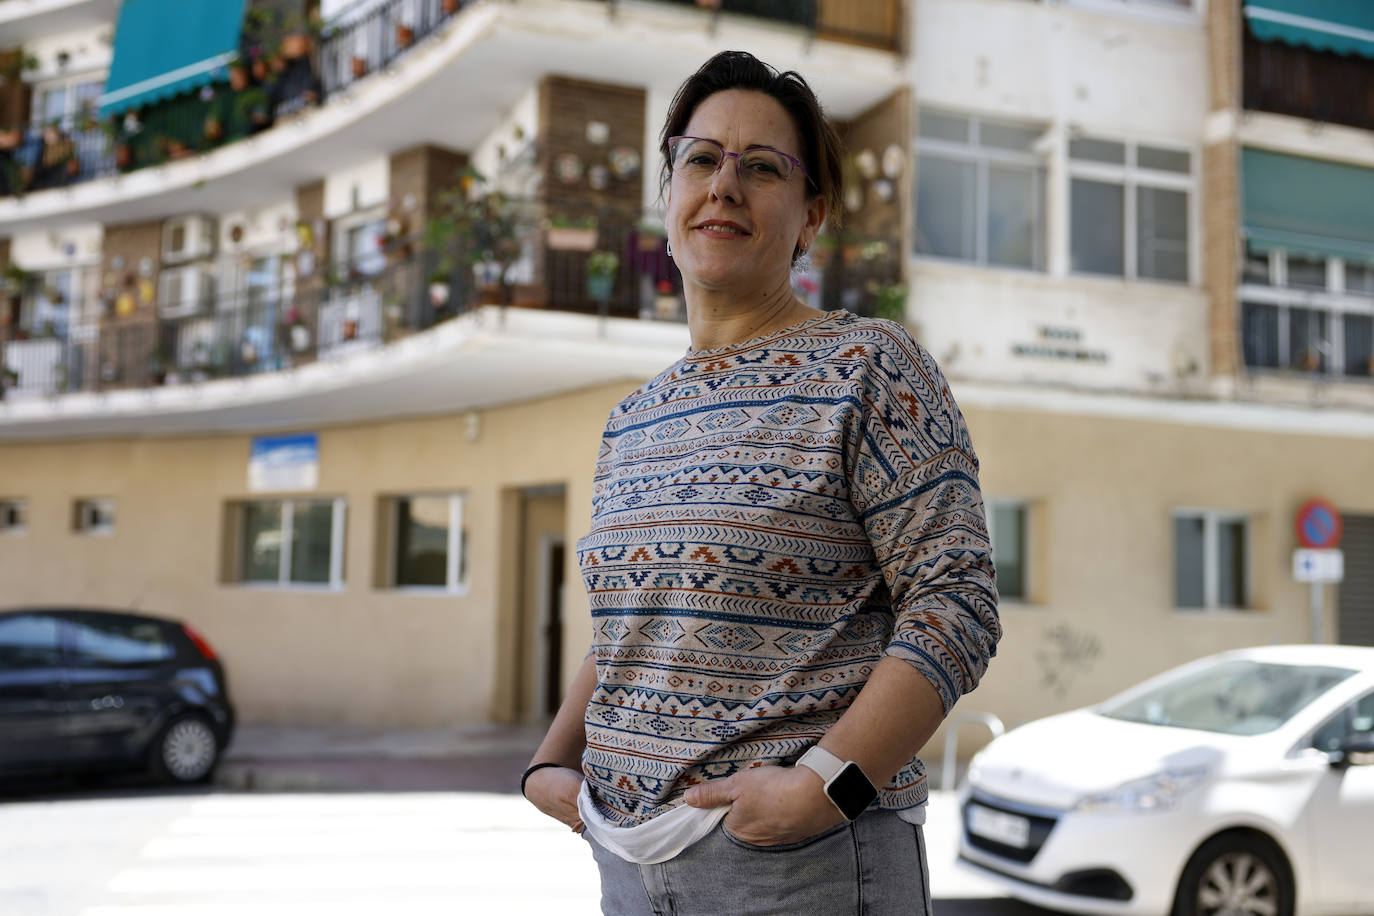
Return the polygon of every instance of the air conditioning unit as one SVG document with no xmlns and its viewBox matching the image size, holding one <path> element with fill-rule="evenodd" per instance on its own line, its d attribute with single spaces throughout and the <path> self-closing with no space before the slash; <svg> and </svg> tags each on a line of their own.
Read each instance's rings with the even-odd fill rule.
<svg viewBox="0 0 1374 916">
<path fill-rule="evenodd" d="M 163 269 L 159 279 L 158 311 L 160 316 L 166 318 L 186 317 L 208 312 L 212 305 L 214 293 L 214 276 L 208 264 L 193 264 Z"/>
<path fill-rule="evenodd" d="M 162 261 L 166 264 L 173 264 L 213 256 L 215 241 L 215 221 L 208 216 L 194 215 L 174 218 L 164 222 L 162 234 Z"/>
</svg>

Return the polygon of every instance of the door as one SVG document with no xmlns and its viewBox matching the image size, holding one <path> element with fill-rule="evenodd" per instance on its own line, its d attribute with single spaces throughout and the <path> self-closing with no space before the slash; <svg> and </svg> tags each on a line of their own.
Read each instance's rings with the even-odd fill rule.
<svg viewBox="0 0 1374 916">
<path fill-rule="evenodd" d="M 0 617 L 0 770 L 55 764 L 61 761 L 62 677 L 58 620 L 43 614 L 16 614 Z"/>
<path fill-rule="evenodd" d="M 172 699 L 175 649 L 166 637 L 163 623 L 125 615 L 85 614 L 75 613 L 69 615 L 67 646 L 69 665 L 67 694 L 66 737 L 72 756 L 81 763 L 132 759 L 142 753 Z"/>
<path fill-rule="evenodd" d="M 1341 547 L 1344 553 L 1344 577 L 1337 590 L 1337 640 L 1342 644 L 1351 645 L 1374 646 L 1374 516 L 1343 515 L 1343 533 Z"/>
<path fill-rule="evenodd" d="M 541 543 L 541 571 L 540 580 L 543 594 L 541 612 L 543 624 L 540 636 L 544 658 L 542 677 L 542 716 L 555 715 L 562 701 L 563 604 L 565 545 L 561 537 L 546 536 Z"/>
<path fill-rule="evenodd" d="M 1327 768 L 1311 798 L 1307 818 L 1313 841 L 1312 847 L 1317 871 L 1315 886 L 1323 889 L 1320 896 L 1337 904 L 1342 912 L 1370 912 L 1370 864 L 1374 859 L 1374 835 L 1370 832 L 1374 821 L 1374 763 Z M 1318 731 L 1313 743 L 1318 749 L 1330 752 L 1350 735 L 1374 736 L 1374 692 L 1370 692 L 1350 704 Z"/>
</svg>

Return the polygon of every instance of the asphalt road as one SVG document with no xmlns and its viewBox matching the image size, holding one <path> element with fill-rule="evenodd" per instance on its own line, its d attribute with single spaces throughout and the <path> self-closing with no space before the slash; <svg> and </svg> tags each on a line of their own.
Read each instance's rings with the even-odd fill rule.
<svg viewBox="0 0 1374 916">
<path fill-rule="evenodd" d="M 597 914 L 596 872 L 585 844 L 511 794 L 479 791 L 248 793 L 221 789 L 167 790 L 127 781 L 110 784 L 38 786 L 0 794 L 0 915 L 15 916 L 367 916 L 382 912 L 419 916 L 461 913 L 546 914 Z M 954 865 L 954 800 L 936 795 L 927 832 L 938 916 L 1042 916 L 1048 912 L 998 897 L 994 889 Z"/>
</svg>

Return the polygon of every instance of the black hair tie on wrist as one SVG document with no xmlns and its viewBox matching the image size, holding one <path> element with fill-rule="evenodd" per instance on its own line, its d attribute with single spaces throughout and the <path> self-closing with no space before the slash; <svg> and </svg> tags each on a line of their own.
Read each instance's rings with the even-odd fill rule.
<svg viewBox="0 0 1374 916">
<path fill-rule="evenodd" d="M 521 795 L 525 797 L 525 789 L 528 778 L 535 772 L 541 769 L 554 767 L 561 768 L 565 768 L 563 764 L 552 762 L 541 762 L 533 764 L 525 770 L 521 777 L 520 788 Z"/>
</svg>

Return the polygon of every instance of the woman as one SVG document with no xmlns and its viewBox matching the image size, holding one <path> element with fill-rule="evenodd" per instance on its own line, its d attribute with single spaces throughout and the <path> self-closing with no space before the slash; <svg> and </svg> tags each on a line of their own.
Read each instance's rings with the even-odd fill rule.
<svg viewBox="0 0 1374 916">
<path fill-rule="evenodd" d="M 521 785 L 531 802 L 588 838 L 601 873 L 604 911 L 609 914 L 926 913 L 929 897 L 923 837 L 926 774 L 916 755 L 959 696 L 975 687 L 1001 635 L 975 456 L 961 415 L 931 357 L 896 323 L 807 308 L 792 293 L 789 273 L 841 199 L 840 145 L 806 82 L 738 51 L 713 57 L 678 90 L 662 134 L 669 248 L 682 273 L 692 342 L 685 357 L 617 404 L 608 421 L 596 470 L 591 531 L 577 546 L 593 616 L 593 646 Z"/>
</svg>

